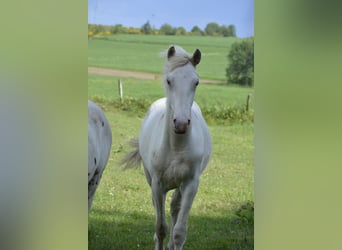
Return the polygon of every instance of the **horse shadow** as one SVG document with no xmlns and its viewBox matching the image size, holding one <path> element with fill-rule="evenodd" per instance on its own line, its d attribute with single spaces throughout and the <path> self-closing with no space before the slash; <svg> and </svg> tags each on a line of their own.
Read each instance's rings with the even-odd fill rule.
<svg viewBox="0 0 342 250">
<path fill-rule="evenodd" d="M 111 211 L 99 209 L 94 208 L 88 222 L 88 249 L 154 249 L 154 244 L 153 240 L 155 216 L 140 212 Z M 247 250 L 254 249 L 254 224 L 241 221 L 235 217 L 223 216 L 206 216 L 190 215 L 188 221 L 188 233 L 184 249 L 239 249 Z M 167 247 L 168 236 L 164 242 Z M 168 216 L 168 222 L 171 220 Z"/>
</svg>

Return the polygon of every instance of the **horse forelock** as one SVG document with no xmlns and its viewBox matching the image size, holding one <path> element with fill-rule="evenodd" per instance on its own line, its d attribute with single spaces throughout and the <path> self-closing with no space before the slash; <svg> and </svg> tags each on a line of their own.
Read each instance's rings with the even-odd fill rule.
<svg viewBox="0 0 342 250">
<path fill-rule="evenodd" d="M 181 67 L 191 62 L 192 62 L 192 55 L 188 54 L 184 49 L 179 46 L 174 46 L 175 48 L 175 55 L 174 55 L 167 60 L 165 66 L 165 72 L 171 72 L 175 69 L 179 67 Z M 167 57 L 167 51 L 161 53 L 162 56 Z"/>
<path fill-rule="evenodd" d="M 191 62 L 191 56 L 183 54 L 179 55 L 176 54 L 176 55 L 169 59 L 166 65 L 166 70 L 167 72 L 171 72 L 177 68 L 180 67 L 184 66 L 189 63 Z"/>
</svg>

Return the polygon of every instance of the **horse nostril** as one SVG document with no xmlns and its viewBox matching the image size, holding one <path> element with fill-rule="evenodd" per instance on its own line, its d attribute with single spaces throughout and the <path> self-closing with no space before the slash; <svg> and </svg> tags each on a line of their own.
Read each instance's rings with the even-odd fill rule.
<svg viewBox="0 0 342 250">
<path fill-rule="evenodd" d="M 176 124 L 176 119 L 173 120 L 174 124 Z"/>
<path fill-rule="evenodd" d="M 190 125 L 190 119 L 188 119 L 188 125 Z"/>
</svg>

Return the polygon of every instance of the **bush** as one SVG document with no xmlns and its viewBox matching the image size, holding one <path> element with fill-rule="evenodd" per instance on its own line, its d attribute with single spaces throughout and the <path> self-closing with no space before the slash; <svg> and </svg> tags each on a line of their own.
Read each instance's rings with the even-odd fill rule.
<svg viewBox="0 0 342 250">
<path fill-rule="evenodd" d="M 229 63 L 227 70 L 226 68 L 226 73 L 228 80 L 228 82 L 237 83 L 241 85 L 249 86 L 253 86 L 254 80 L 254 38 L 249 38 L 239 42 L 233 44 L 230 51 L 228 55 Z"/>
<path fill-rule="evenodd" d="M 202 107 L 202 113 L 206 120 L 210 123 L 220 123 L 218 124 L 235 123 L 254 122 L 254 112 L 252 111 L 247 111 L 245 107 L 233 106 L 235 107 L 215 106 L 207 107 Z"/>
<path fill-rule="evenodd" d="M 238 218 L 239 219 L 235 220 L 235 223 L 241 223 L 254 224 L 254 203 L 253 201 L 249 201 L 245 204 L 241 205 L 241 206 L 235 213 L 235 214 Z"/>
</svg>

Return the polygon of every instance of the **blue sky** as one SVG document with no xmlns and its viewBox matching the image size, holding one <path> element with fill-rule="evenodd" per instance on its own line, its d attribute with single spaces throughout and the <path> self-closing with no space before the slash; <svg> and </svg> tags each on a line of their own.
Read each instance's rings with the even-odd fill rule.
<svg viewBox="0 0 342 250">
<path fill-rule="evenodd" d="M 246 37 L 254 35 L 254 0 L 213 0 L 209 1 L 203 0 L 172 0 L 170 1 L 158 0 L 88 0 L 88 23 L 102 24 L 109 25 L 121 24 L 127 27 L 141 27 L 148 20 L 152 26 L 159 29 L 162 24 L 167 23 L 175 27 L 183 26 L 186 30 L 190 31 L 193 26 L 197 25 L 203 30 L 208 22 L 215 22 L 221 25 L 227 25 L 234 24 L 236 28 L 236 33 L 238 37 Z"/>
</svg>

